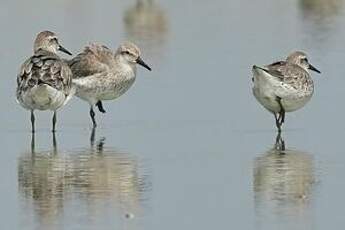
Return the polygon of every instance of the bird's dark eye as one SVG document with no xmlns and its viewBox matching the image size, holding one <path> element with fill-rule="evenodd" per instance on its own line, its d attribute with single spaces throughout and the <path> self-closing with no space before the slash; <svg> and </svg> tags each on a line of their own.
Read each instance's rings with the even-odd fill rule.
<svg viewBox="0 0 345 230">
<path fill-rule="evenodd" d="M 130 52 L 126 50 L 127 51 L 123 51 L 120 53 L 125 54 L 129 55 L 130 53 Z"/>
<path fill-rule="evenodd" d="M 55 42 L 58 43 L 58 42 L 57 38 L 53 38 L 52 37 L 51 42 Z"/>
<path fill-rule="evenodd" d="M 308 63 L 308 59 L 306 58 L 304 58 L 304 61 Z"/>
</svg>

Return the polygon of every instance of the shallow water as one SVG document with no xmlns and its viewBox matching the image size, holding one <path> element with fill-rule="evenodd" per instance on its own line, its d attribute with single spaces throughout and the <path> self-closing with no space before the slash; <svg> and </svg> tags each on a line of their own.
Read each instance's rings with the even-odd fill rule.
<svg viewBox="0 0 345 230">
<path fill-rule="evenodd" d="M 0 79 L 1 112 L 0 133 L 2 158 L 0 165 L 2 180 L 0 184 L 0 229 L 272 229 L 337 229 L 343 225 L 345 183 L 341 177 L 345 172 L 345 155 L 342 143 L 345 132 L 343 98 L 345 47 L 343 43 L 345 36 L 345 4 L 343 0 L 291 1 L 275 0 L 251 1 L 141 1 L 50 1 L 24 2 L 15 0 L 0 2 L 0 23 L 3 29 L 0 47 L 0 65 L 3 73 Z M 57 32 L 63 45 L 75 54 L 90 41 L 101 42 L 114 49 L 124 39 L 134 40 L 142 49 L 142 58 L 153 67 L 152 73 L 139 67 L 137 82 L 120 100 L 105 103 L 106 115 L 96 113 L 99 125 L 93 139 L 87 104 L 76 98 L 58 113 L 58 130 L 55 139 L 50 131 L 51 113 L 36 113 L 38 131 L 33 139 L 30 132 L 29 113 L 15 103 L 15 79 L 19 66 L 32 51 L 32 42 L 36 33 L 45 28 Z M 283 57 L 296 48 L 308 52 L 310 62 L 322 71 L 321 75 L 313 74 L 315 82 L 315 93 L 310 103 L 299 111 L 288 115 L 283 134 L 286 150 L 282 153 L 274 148 L 276 138 L 273 117 L 260 106 L 251 94 L 251 65 L 264 64 Z"/>
</svg>

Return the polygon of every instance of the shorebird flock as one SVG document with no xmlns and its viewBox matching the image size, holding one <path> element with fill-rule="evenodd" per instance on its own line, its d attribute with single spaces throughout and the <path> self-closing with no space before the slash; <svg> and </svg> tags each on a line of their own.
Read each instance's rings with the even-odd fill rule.
<svg viewBox="0 0 345 230">
<path fill-rule="evenodd" d="M 142 60 L 140 50 L 136 45 L 128 41 L 120 44 L 115 52 L 100 44 L 91 44 L 85 47 L 83 51 L 70 60 L 63 59 L 58 56 L 58 50 L 72 56 L 72 54 L 60 45 L 57 35 L 50 31 L 43 31 L 38 34 L 34 42 L 34 54 L 23 63 L 17 77 L 17 87 L 16 94 L 18 103 L 24 108 L 30 111 L 32 132 L 35 132 L 35 110 L 49 110 L 53 112 L 52 125 L 52 132 L 56 132 L 57 111 L 69 102 L 73 95 L 89 103 L 89 112 L 93 127 L 97 126 L 95 115 L 95 106 L 102 113 L 106 113 L 102 101 L 116 99 L 125 93 L 133 84 L 136 78 L 137 64 L 151 71 L 150 67 Z M 253 78 L 253 94 L 261 105 L 274 115 L 276 128 L 280 134 L 285 119 L 285 113 L 295 111 L 303 107 L 312 97 L 314 90 L 314 84 L 309 70 L 321 73 L 318 69 L 311 65 L 305 53 L 301 51 L 296 51 L 287 56 L 286 61 L 278 61 L 262 67 L 256 65 L 252 66 Z"/>
<path fill-rule="evenodd" d="M 134 44 L 130 42 L 126 42 L 122 43 L 114 54 L 107 46 L 96 44 L 87 45 L 82 52 L 70 60 L 61 59 L 58 55 L 58 50 L 71 55 L 71 53 L 60 45 L 56 34 L 50 31 L 43 31 L 38 34 L 34 42 L 34 54 L 25 61 L 20 68 L 17 78 L 17 87 L 16 94 L 18 103 L 24 108 L 31 112 L 31 118 L 32 132 L 35 133 L 35 110 L 49 110 L 53 112 L 52 127 L 52 132 L 56 132 L 57 110 L 64 106 L 74 95 L 88 102 L 90 106 L 90 114 L 94 129 L 97 125 L 95 117 L 94 106 L 96 106 L 100 112 L 105 113 L 102 101 L 116 99 L 125 93 L 133 84 L 136 78 L 136 65 L 138 64 L 151 71 L 151 69 L 142 59 L 140 49 Z"/>
</svg>

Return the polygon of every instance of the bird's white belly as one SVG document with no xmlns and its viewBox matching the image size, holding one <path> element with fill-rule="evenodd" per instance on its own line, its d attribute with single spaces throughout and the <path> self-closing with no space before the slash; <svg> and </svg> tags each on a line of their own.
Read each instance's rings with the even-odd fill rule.
<svg viewBox="0 0 345 230">
<path fill-rule="evenodd" d="M 272 112 L 278 113 L 281 109 L 277 99 L 278 99 L 276 95 L 268 95 L 264 93 L 256 88 L 253 88 L 253 92 L 256 98 L 260 103 L 262 105 L 268 110 Z M 299 97 L 293 97 L 281 98 L 281 102 L 280 100 L 282 106 L 286 112 L 292 112 L 297 110 L 301 108 L 311 99 L 311 95 L 307 96 L 306 95 Z"/>
<path fill-rule="evenodd" d="M 116 79 L 116 81 L 111 79 L 107 80 L 98 80 L 90 78 L 88 79 L 73 79 L 73 83 L 76 89 L 76 96 L 82 99 L 87 101 L 91 104 L 95 104 L 98 100 L 114 100 L 122 95 L 131 87 L 135 80 L 135 78 L 125 79 L 122 80 Z"/>
<path fill-rule="evenodd" d="M 31 110 L 54 110 L 54 111 L 61 107 L 65 103 L 66 99 L 66 95 L 62 92 L 50 86 L 43 84 L 41 85 L 32 87 L 26 91 L 21 93 L 17 98 L 20 104 L 25 108 Z"/>
<path fill-rule="evenodd" d="M 297 90 L 289 86 L 290 85 L 282 84 L 280 81 L 273 78 L 257 74 L 254 74 L 254 82 L 253 93 L 256 98 L 260 103 L 262 105 L 268 110 L 272 112 L 278 113 L 281 109 L 278 100 L 280 97 L 280 101 L 283 107 L 286 112 L 291 112 L 297 110 L 301 108 L 312 98 L 313 90 L 303 91 L 305 90 Z"/>
</svg>

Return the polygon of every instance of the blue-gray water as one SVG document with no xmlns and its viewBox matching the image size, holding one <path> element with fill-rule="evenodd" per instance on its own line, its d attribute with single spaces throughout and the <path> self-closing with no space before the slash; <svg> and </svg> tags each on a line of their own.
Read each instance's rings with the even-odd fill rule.
<svg viewBox="0 0 345 230">
<path fill-rule="evenodd" d="M 345 173 L 345 151 L 342 144 L 345 133 L 344 110 L 345 58 L 345 2 L 341 0 L 273 0 L 251 1 L 247 0 L 187 1 L 150 1 L 138 3 L 134 0 L 124 1 L 17 1 L 4 0 L 0 4 L 0 24 L 2 28 L 0 50 L 0 65 L 2 72 L 0 79 L 1 115 L 0 128 L 1 150 L 0 173 L 2 177 L 0 185 L 0 229 L 224 229 L 340 229 L 343 225 L 345 182 L 342 177 Z M 33 39 L 38 32 L 46 29 L 56 32 L 64 46 L 76 54 L 90 41 L 101 42 L 114 49 L 121 41 L 129 39 L 139 44 L 142 49 L 142 58 L 153 67 L 152 73 L 139 67 L 137 81 L 127 93 L 116 101 L 105 102 L 106 114 L 96 113 L 99 124 L 94 143 L 90 143 L 91 127 L 87 104 L 76 98 L 58 113 L 58 129 L 55 142 L 50 131 L 51 113 L 37 113 L 37 133 L 32 147 L 29 113 L 15 103 L 15 78 L 20 65 L 32 52 Z M 272 151 L 276 135 L 272 116 L 259 105 L 251 94 L 251 65 L 264 64 L 284 57 L 295 48 L 308 52 L 310 62 L 322 71 L 321 75 L 314 74 L 315 93 L 310 103 L 299 111 L 288 115 L 283 134 L 287 149 L 285 156 Z"/>
</svg>

